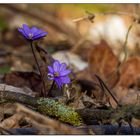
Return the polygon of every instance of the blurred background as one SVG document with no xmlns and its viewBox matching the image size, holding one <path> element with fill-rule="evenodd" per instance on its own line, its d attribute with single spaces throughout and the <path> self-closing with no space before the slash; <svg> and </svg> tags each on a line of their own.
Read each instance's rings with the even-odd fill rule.
<svg viewBox="0 0 140 140">
<path fill-rule="evenodd" d="M 75 71 L 84 70 L 88 65 L 88 55 L 91 48 L 98 44 L 102 45 L 106 42 L 112 50 L 115 55 L 119 56 L 120 61 L 123 57 L 124 54 L 120 55 L 126 36 L 129 27 L 135 19 L 135 15 L 139 17 L 140 13 L 139 4 L 11 4 L 1 4 L 0 7 L 0 73 L 6 73 L 12 70 L 25 71 L 29 71 L 33 69 L 35 65 L 33 61 L 31 52 L 27 42 L 24 39 L 17 30 L 17 28 L 22 26 L 23 22 L 31 26 L 36 26 L 48 32 L 47 37 L 40 41 L 40 45 L 46 49 L 55 58 L 70 64 L 74 66 Z M 128 54 L 131 56 L 135 55 L 139 55 L 140 43 L 139 39 L 140 33 L 140 28 L 139 24 L 136 24 L 131 31 L 128 38 L 127 44 L 128 50 Z"/>
</svg>

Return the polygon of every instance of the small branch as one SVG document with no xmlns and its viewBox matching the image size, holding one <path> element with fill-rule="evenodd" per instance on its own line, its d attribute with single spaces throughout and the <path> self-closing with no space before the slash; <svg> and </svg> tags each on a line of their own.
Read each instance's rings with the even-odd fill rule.
<svg viewBox="0 0 140 140">
<path fill-rule="evenodd" d="M 9 92 L 8 91 L 2 92 L 1 90 L 0 95 L 0 99 L 6 100 L 10 102 L 18 102 L 24 104 L 29 105 L 36 108 L 41 113 L 47 116 L 48 115 L 54 117 L 63 122 L 68 123 L 75 126 L 78 126 L 82 124 L 82 120 L 87 121 L 98 120 L 114 122 L 118 122 L 118 120 L 123 119 L 127 122 L 129 121 L 128 119 L 131 113 L 131 116 L 137 119 L 140 119 L 140 106 L 138 105 L 127 105 L 119 107 L 115 109 L 110 108 L 110 109 L 107 110 L 103 109 L 79 109 L 75 111 L 75 110 L 60 103 L 52 99 L 47 99 L 49 98 L 42 99 L 44 98 L 37 99 L 33 97 L 19 93 Z"/>
<path fill-rule="evenodd" d="M 60 132 L 62 134 L 86 134 L 82 131 L 78 130 L 74 128 L 64 124 L 60 122 L 49 118 L 42 115 L 27 108 L 22 105 L 18 104 L 16 106 L 17 108 L 17 112 L 22 113 L 29 118 L 30 118 L 31 121 L 39 122 L 38 123 L 43 125 L 50 126 L 55 129 L 55 130 Z"/>
<path fill-rule="evenodd" d="M 91 109 L 93 108 L 89 109 L 88 108 L 82 109 L 75 110 L 82 116 L 84 122 L 88 122 L 88 123 L 92 124 L 93 120 L 102 121 L 102 123 L 104 122 L 113 123 L 117 123 L 121 120 L 124 120 L 129 123 L 129 120 L 130 116 L 136 118 L 136 119 L 140 119 L 140 105 L 125 105 L 121 107 L 119 107 L 115 109 L 110 108 L 105 110 L 106 109 Z"/>
<path fill-rule="evenodd" d="M 45 115 L 47 115 L 55 117 L 59 120 L 66 123 L 76 126 L 78 126 L 82 124 L 82 119 L 76 111 L 72 108 L 68 107 L 63 104 L 58 102 L 53 99 L 45 98 L 40 98 L 38 99 L 24 94 L 13 92 L 5 91 L 1 91 L 0 94 L 0 98 L 1 100 L 5 100 L 11 102 L 18 102 L 24 104 L 29 105 L 33 107 L 37 108 L 37 110 L 41 113 Z"/>
<path fill-rule="evenodd" d="M 11 102 L 18 102 L 24 104 L 31 105 L 29 106 L 37 107 L 37 99 L 28 95 L 17 92 L 7 91 L 0 91 L 0 100 L 5 100 Z"/>
<path fill-rule="evenodd" d="M 105 88 L 111 96 L 115 102 L 116 102 L 118 106 L 121 106 L 114 95 L 113 94 L 103 81 L 99 76 L 95 74 L 95 77 L 99 80 L 101 87 L 103 90 L 104 92 L 104 86 Z"/>
</svg>

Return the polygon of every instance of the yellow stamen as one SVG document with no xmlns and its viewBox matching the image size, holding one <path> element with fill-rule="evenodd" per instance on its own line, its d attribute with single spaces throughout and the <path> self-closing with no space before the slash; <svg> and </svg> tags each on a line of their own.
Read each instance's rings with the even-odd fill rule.
<svg viewBox="0 0 140 140">
<path fill-rule="evenodd" d="M 55 72 L 54 75 L 55 77 L 59 77 L 59 73 L 57 72 Z"/>
</svg>

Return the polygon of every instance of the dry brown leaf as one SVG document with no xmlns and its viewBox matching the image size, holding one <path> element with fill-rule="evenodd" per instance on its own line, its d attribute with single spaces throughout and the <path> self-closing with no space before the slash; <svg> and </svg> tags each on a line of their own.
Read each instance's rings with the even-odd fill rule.
<svg viewBox="0 0 140 140">
<path fill-rule="evenodd" d="M 2 111 L 2 113 L 7 114 L 14 114 L 16 112 L 15 107 L 16 106 L 12 103 L 6 103 L 4 104 L 0 104 L 0 108 Z"/>
<path fill-rule="evenodd" d="M 30 90 L 31 89 L 25 88 L 20 88 L 9 85 L 4 84 L 0 84 L 0 92 L 3 91 L 3 92 L 7 91 L 19 93 L 29 95 L 33 97 L 35 97 L 35 93 Z"/>
<path fill-rule="evenodd" d="M 42 83 L 39 75 L 33 72 L 11 72 L 13 73 L 6 74 L 3 80 L 3 82 L 9 85 L 11 85 L 17 87 L 27 87 L 36 92 L 37 92 L 41 93 L 42 85 Z"/>
<path fill-rule="evenodd" d="M 0 127 L 7 129 L 11 128 L 15 128 L 19 127 L 19 122 L 23 117 L 24 119 L 24 114 L 18 113 L 16 114 L 15 114 L 12 116 L 6 119 L 0 123 Z"/>
<path fill-rule="evenodd" d="M 136 104 L 140 104 L 140 91 L 138 90 L 125 88 L 123 87 L 115 87 L 113 90 L 114 95 L 118 101 L 121 105 Z M 112 106 L 112 107 L 116 108 L 114 107 L 118 107 L 117 106 L 116 102 L 111 98 L 113 97 L 109 97 L 109 100 Z"/>
<path fill-rule="evenodd" d="M 111 49 L 105 41 L 102 41 L 99 45 L 95 46 L 91 51 L 89 57 L 89 70 L 92 77 L 93 78 L 94 78 L 94 74 L 96 74 L 100 76 L 102 80 L 106 81 L 107 82 L 108 80 L 108 84 L 109 86 L 112 82 L 113 77 L 114 78 L 112 75 L 115 71 L 119 62 L 118 58 L 114 55 Z M 111 75 L 111 79 L 109 79 L 110 77 Z"/>
<path fill-rule="evenodd" d="M 2 104 L 1 102 L 0 107 L 0 122 L 4 119 L 4 115 L 7 114 L 11 114 L 11 115 L 15 113 L 15 105 L 14 107 L 13 103 L 4 103 Z"/>
<path fill-rule="evenodd" d="M 93 81 L 92 77 L 91 76 L 88 68 L 85 69 L 76 73 L 76 78 L 79 80 L 84 80 Z"/>
<path fill-rule="evenodd" d="M 140 57 L 130 57 L 123 65 L 121 69 L 120 75 L 120 79 L 118 83 L 117 82 L 117 86 L 128 87 L 136 83 L 136 82 L 140 75 Z"/>
</svg>

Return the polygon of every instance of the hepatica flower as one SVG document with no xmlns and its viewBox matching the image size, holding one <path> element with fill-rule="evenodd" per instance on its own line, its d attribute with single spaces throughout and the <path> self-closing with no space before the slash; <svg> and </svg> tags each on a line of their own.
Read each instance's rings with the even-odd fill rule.
<svg viewBox="0 0 140 140">
<path fill-rule="evenodd" d="M 32 41 L 37 40 L 46 36 L 48 33 L 43 31 L 42 30 L 37 28 L 38 27 L 31 27 L 31 29 L 28 25 L 24 24 L 23 24 L 22 28 L 18 28 L 18 30 L 27 40 Z"/>
<path fill-rule="evenodd" d="M 58 86 L 60 88 L 61 88 L 63 84 L 67 84 L 70 83 L 70 79 L 68 75 L 71 73 L 71 70 L 65 68 L 68 66 L 64 63 L 60 63 L 58 60 L 54 60 L 56 61 L 53 63 L 53 66 L 48 66 L 48 70 L 49 70 L 48 76 L 49 80 L 54 80 Z"/>
</svg>

